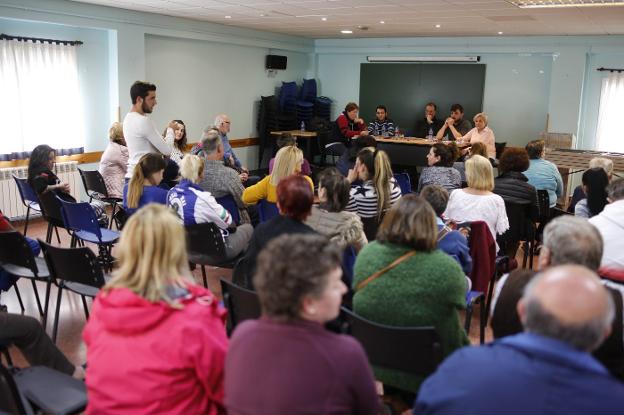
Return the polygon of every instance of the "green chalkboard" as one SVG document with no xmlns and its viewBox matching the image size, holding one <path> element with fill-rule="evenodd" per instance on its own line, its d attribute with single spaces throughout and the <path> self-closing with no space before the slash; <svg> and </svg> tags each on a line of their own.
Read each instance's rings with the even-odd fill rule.
<svg viewBox="0 0 624 415">
<path fill-rule="evenodd" d="M 438 107 L 437 117 L 441 119 L 448 117 L 451 105 L 457 103 L 464 107 L 465 117 L 471 121 L 475 114 L 482 111 L 483 96 L 486 64 L 383 63 L 362 63 L 360 70 L 360 115 L 367 123 L 374 119 L 376 106 L 382 104 L 388 108 L 390 118 L 405 132 L 413 131 L 418 120 L 424 117 L 424 108 L 427 102 L 435 102 Z"/>
</svg>

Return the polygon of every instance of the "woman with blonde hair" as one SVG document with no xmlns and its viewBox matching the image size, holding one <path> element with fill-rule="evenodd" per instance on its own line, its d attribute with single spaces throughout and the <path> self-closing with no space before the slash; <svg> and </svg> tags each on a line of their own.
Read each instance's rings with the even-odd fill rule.
<svg viewBox="0 0 624 415">
<path fill-rule="evenodd" d="M 163 178 L 164 169 L 166 168 L 166 163 L 161 154 L 148 153 L 141 157 L 139 161 L 134 168 L 133 174 L 129 182 L 124 186 L 123 193 L 123 207 L 127 214 L 130 215 L 143 206 L 150 203 L 155 203 L 166 204 L 168 191 L 158 186 Z"/>
<path fill-rule="evenodd" d="M 268 202 L 276 203 L 277 199 L 276 188 L 280 181 L 284 178 L 294 174 L 301 175 L 301 168 L 303 160 L 303 154 L 301 150 L 294 146 L 284 146 L 276 154 L 274 166 L 271 174 L 265 177 L 256 184 L 246 188 L 242 195 L 242 201 L 247 204 L 254 204 L 265 198 Z M 303 176 L 309 183 L 312 189 L 314 186 L 312 180 L 307 176 Z"/>
<path fill-rule="evenodd" d="M 114 122 L 109 131 L 109 143 L 101 158 L 99 168 L 99 173 L 103 176 L 109 197 L 118 198 L 122 199 L 124 180 L 127 169 L 127 164 L 129 155 L 123 133 L 123 125 L 119 122 Z"/>
<path fill-rule="evenodd" d="M 112 279 L 100 292 L 94 302 L 92 313 L 83 334 L 87 348 L 88 372 L 86 381 L 89 397 L 87 413 L 145 414 L 149 413 L 176 414 L 190 413 L 223 414 L 223 371 L 227 342 L 224 326 L 224 312 L 215 296 L 208 290 L 193 283 L 189 273 L 184 230 L 178 218 L 165 206 L 151 205 L 140 210 L 128 220 L 122 233 L 118 251 L 119 266 Z"/>
<path fill-rule="evenodd" d="M 502 234 L 510 227 L 503 198 L 492 192 L 494 185 L 493 169 L 489 160 L 479 155 L 475 155 L 466 161 L 466 175 L 468 187 L 463 189 L 458 189 L 452 192 L 444 215 L 448 219 L 458 222 L 485 221 L 495 241 L 497 234 Z"/>
<path fill-rule="evenodd" d="M 476 126 L 463 136 L 457 140 L 461 143 L 468 143 L 473 144 L 479 142 L 485 144 L 487 151 L 487 156 L 491 159 L 496 159 L 495 138 L 494 132 L 488 127 L 488 115 L 482 112 L 475 115 L 473 119 Z"/>
<path fill-rule="evenodd" d="M 211 193 L 202 189 L 198 184 L 203 179 L 204 161 L 199 156 L 187 154 L 181 161 L 180 172 L 182 179 L 179 184 L 168 191 L 167 198 L 167 205 L 173 209 L 183 221 L 185 226 L 209 222 L 214 223 L 220 228 L 224 242 L 227 259 L 235 257 L 247 248 L 250 239 L 253 232 L 252 224 L 243 224 L 237 227 L 233 222 L 231 214 L 222 206 L 218 203 Z"/>
</svg>

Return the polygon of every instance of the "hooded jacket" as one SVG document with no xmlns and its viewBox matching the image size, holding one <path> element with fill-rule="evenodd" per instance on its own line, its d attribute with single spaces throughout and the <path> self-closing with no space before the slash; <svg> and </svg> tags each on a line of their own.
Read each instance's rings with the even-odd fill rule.
<svg viewBox="0 0 624 415">
<path fill-rule="evenodd" d="M 101 290 L 93 305 L 93 310 L 83 334 L 87 349 L 88 368 L 86 381 L 89 398 L 87 414 L 223 414 L 223 373 L 227 342 L 224 326 L 225 311 L 219 306 L 214 295 L 202 287 L 189 284 L 179 300 L 183 307 L 177 310 L 163 301 L 151 302 L 124 288 L 115 288 L 107 292 Z"/>
<path fill-rule="evenodd" d="M 345 211 L 337 212 L 330 212 L 319 207 L 319 205 L 313 205 L 310 216 L 306 220 L 306 224 L 319 233 L 326 236 L 336 243 L 343 249 L 350 245 L 358 251 L 368 243 L 360 217 L 354 213 Z"/>
</svg>

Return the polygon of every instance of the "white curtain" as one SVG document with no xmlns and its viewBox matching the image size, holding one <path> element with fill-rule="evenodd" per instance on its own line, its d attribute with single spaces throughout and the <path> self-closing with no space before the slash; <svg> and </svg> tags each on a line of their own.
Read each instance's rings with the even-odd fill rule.
<svg viewBox="0 0 624 415">
<path fill-rule="evenodd" d="M 80 101 L 76 46 L 28 41 L 8 40 L 0 40 L 0 124 L 3 132 L 0 138 L 0 154 L 29 151 L 39 144 L 48 144 L 54 149 L 84 147 L 84 135 L 82 105 Z"/>
<path fill-rule="evenodd" d="M 621 126 L 622 111 L 624 110 L 624 73 L 611 73 L 609 76 L 603 79 L 600 102 L 598 124 L 596 134 L 596 149 L 603 151 L 624 152 L 624 137 Z"/>
</svg>

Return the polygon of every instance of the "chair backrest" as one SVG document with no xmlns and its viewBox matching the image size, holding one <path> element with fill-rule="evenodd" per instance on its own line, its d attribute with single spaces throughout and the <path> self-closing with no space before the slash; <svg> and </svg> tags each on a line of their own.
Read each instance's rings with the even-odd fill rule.
<svg viewBox="0 0 624 415">
<path fill-rule="evenodd" d="M 541 189 L 542 190 L 537 190 L 538 210 L 539 215 L 538 222 L 543 223 L 547 222 L 551 217 L 550 198 L 547 190 Z"/>
<path fill-rule="evenodd" d="M 350 288 L 353 280 L 354 266 L 356 259 L 357 255 L 352 245 L 348 245 L 343 253 L 343 260 L 342 264 L 343 274 L 342 279 L 345 284 Z"/>
<path fill-rule="evenodd" d="M 376 216 L 371 218 L 361 218 L 363 225 L 364 232 L 368 240 L 368 241 L 372 241 L 376 239 L 377 230 L 381 221 Z"/>
<path fill-rule="evenodd" d="M 263 199 L 258 202 L 258 210 L 259 218 L 260 222 L 264 222 L 269 220 L 274 217 L 279 215 L 279 211 L 277 205 L 266 200 Z"/>
<path fill-rule="evenodd" d="M 61 206 L 58 197 L 54 191 L 46 191 L 38 195 L 39 199 L 39 203 L 43 217 L 47 221 L 58 227 L 65 227 L 63 216 L 61 210 Z"/>
<path fill-rule="evenodd" d="M 38 275 L 38 270 L 33 252 L 25 238 L 22 234 L 15 230 L 5 231 L 0 232 L 0 263 L 5 263 L 15 265 L 29 269 L 33 273 L 34 277 Z"/>
<path fill-rule="evenodd" d="M 31 187 L 26 178 L 20 178 L 13 174 L 13 177 L 16 183 L 22 201 L 26 206 L 26 202 L 30 202 L 39 203 L 39 199 L 36 193 L 32 187 Z"/>
<path fill-rule="evenodd" d="M 239 323 L 245 320 L 259 318 L 261 314 L 261 308 L 257 293 L 253 291 L 243 288 L 224 279 L 220 279 L 221 284 L 222 294 L 224 304 L 228 311 L 228 334 L 230 334 Z"/>
<path fill-rule="evenodd" d="M 78 168 L 86 193 L 90 196 L 93 196 L 94 193 L 101 195 L 100 197 L 108 198 L 109 197 L 105 182 L 101 174 L 98 170 L 89 171 Z"/>
<path fill-rule="evenodd" d="M 412 189 L 410 177 L 408 173 L 404 172 L 402 173 L 396 173 L 393 175 L 395 179 L 399 185 L 401 190 L 401 194 L 404 195 L 408 194 L 412 192 Z"/>
<path fill-rule="evenodd" d="M 27 408 L 17 387 L 16 383 L 8 369 L 4 365 L 0 364 L 0 413 L 7 413 L 13 415 L 24 415 L 32 413 L 32 411 L 27 412 Z"/>
<path fill-rule="evenodd" d="M 499 159 L 506 147 L 507 142 L 495 142 L 495 145 L 496 159 Z"/>
<path fill-rule="evenodd" d="M 503 235 L 498 236 L 499 243 L 505 244 L 520 241 L 531 240 L 534 236 L 534 231 L 533 223 L 531 219 L 531 203 L 516 203 L 508 201 L 505 201 L 505 207 L 510 227 Z"/>
<path fill-rule="evenodd" d="M 205 257 L 211 262 L 218 263 L 226 260 L 226 256 L 225 247 L 222 234 L 217 225 L 211 222 L 185 226 L 187 239 L 187 249 L 189 253 L 201 255 Z"/>
<path fill-rule="evenodd" d="M 105 283 L 104 275 L 101 267 L 93 251 L 89 247 L 69 248 L 65 248 L 53 246 L 40 240 L 41 247 L 51 276 L 55 279 L 79 283 L 97 288 L 101 288 Z"/>
<path fill-rule="evenodd" d="M 216 199 L 216 201 L 228 211 L 232 217 L 233 222 L 240 225 L 240 215 L 238 207 L 232 195 L 226 195 Z"/>
<path fill-rule="evenodd" d="M 357 315 L 342 306 L 341 313 L 341 318 L 343 322 L 343 333 L 352 335 L 360 342 L 367 354 L 369 362 L 373 365 L 389 369 L 398 370 L 411 374 L 425 376 L 433 373 L 442 360 L 443 356 L 440 338 L 434 327 L 396 327 L 375 323 Z"/>
<path fill-rule="evenodd" d="M 97 216 L 92 206 L 86 202 L 82 202 L 74 203 L 65 201 L 57 197 L 57 199 L 61 206 L 61 212 L 63 219 L 66 228 L 74 232 L 81 231 L 89 232 L 95 234 L 101 242 L 102 236 L 101 230 Z"/>
</svg>

